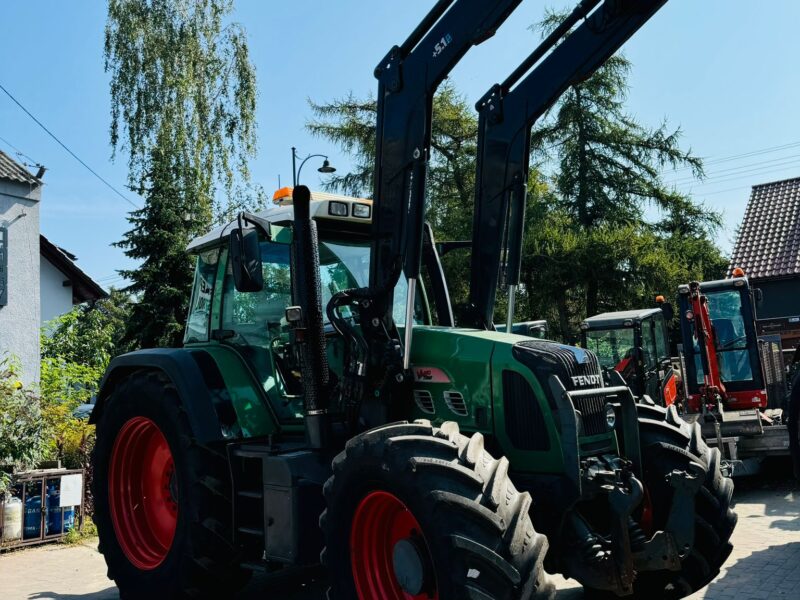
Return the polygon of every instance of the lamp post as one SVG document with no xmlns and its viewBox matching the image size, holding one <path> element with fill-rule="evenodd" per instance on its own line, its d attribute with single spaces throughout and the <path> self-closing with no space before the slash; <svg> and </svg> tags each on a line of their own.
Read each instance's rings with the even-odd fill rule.
<svg viewBox="0 0 800 600">
<path fill-rule="evenodd" d="M 323 164 L 316 170 L 321 173 L 332 173 L 336 171 L 336 168 L 330 165 L 330 161 L 328 160 L 328 156 L 320 154 L 311 154 L 305 157 L 300 164 L 299 169 L 296 165 L 296 162 L 299 157 L 297 153 L 296 147 L 292 147 L 293 182 L 293 186 L 297 186 L 299 182 L 301 172 L 304 165 L 309 159 L 316 157 L 320 157 L 324 159 Z"/>
</svg>

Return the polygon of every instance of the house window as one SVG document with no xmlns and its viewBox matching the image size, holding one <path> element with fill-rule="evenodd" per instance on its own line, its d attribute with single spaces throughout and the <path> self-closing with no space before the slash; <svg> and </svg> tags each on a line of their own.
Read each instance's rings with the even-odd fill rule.
<svg viewBox="0 0 800 600">
<path fill-rule="evenodd" d="M 8 304 L 8 232 L 7 227 L 0 227 L 0 306 L 4 306 Z"/>
</svg>

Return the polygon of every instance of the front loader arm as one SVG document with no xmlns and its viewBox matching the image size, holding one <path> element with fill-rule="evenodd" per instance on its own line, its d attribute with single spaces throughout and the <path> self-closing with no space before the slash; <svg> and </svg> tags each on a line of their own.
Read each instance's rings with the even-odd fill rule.
<svg viewBox="0 0 800 600">
<path fill-rule="evenodd" d="M 393 47 L 374 70 L 378 82 L 376 144 L 369 288 L 350 291 L 333 299 L 330 306 L 336 309 L 346 304 L 356 305 L 365 344 L 350 344 L 346 376 L 360 383 L 350 389 L 364 390 L 348 400 L 358 405 L 365 398 L 378 396 L 390 404 L 393 386 L 406 380 L 409 367 L 414 297 L 422 255 L 424 224 L 426 171 L 430 150 L 433 95 L 440 84 L 470 48 L 488 40 L 522 0 L 439 0 L 404 43 Z M 401 341 L 393 316 L 394 290 L 402 270 L 408 281 L 405 338 Z"/>
<path fill-rule="evenodd" d="M 476 171 L 476 193 L 473 228 L 469 326 L 493 330 L 493 315 L 501 263 L 505 257 L 506 277 L 512 307 L 514 290 L 519 283 L 530 152 L 530 129 L 570 86 L 577 84 L 589 77 L 665 4 L 667 0 L 583 0 L 562 24 L 501 84 L 493 86 L 477 105 L 479 113 L 478 156 Z"/>
</svg>

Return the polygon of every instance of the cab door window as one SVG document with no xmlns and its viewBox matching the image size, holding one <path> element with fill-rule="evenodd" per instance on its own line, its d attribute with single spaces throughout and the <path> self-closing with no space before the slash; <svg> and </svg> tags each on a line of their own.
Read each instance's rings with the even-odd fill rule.
<svg viewBox="0 0 800 600">
<path fill-rule="evenodd" d="M 213 293 L 219 257 L 219 249 L 213 249 L 198 255 L 197 260 L 193 288 L 189 307 L 189 311 L 184 339 L 185 344 L 209 341 L 209 323 L 210 319 Z"/>
<path fill-rule="evenodd" d="M 657 347 L 654 329 L 654 323 L 652 319 L 648 319 L 643 322 L 641 326 L 644 367 L 646 371 L 651 370 L 656 367 L 659 358 L 657 354 Z"/>
<path fill-rule="evenodd" d="M 663 314 L 657 314 L 654 319 L 656 351 L 656 355 L 659 361 L 670 356 L 669 345 L 666 330 L 666 325 Z"/>
</svg>

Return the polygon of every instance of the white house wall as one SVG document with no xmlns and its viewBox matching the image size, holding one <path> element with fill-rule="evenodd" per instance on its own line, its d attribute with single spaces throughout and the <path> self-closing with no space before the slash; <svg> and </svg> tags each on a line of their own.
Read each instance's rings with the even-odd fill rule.
<svg viewBox="0 0 800 600">
<path fill-rule="evenodd" d="M 0 358 L 12 354 L 22 362 L 22 382 L 30 384 L 39 380 L 40 352 L 39 348 L 40 318 L 40 256 L 39 233 L 39 203 L 42 188 L 0 179 L 0 224 L 8 228 L 8 304 L 0 307 Z"/>
<path fill-rule="evenodd" d="M 68 277 L 55 266 L 42 256 L 40 260 L 41 266 L 40 284 L 41 294 L 41 322 L 44 326 L 52 319 L 68 312 L 72 309 L 72 287 L 63 285 L 64 281 L 69 281 Z"/>
</svg>

